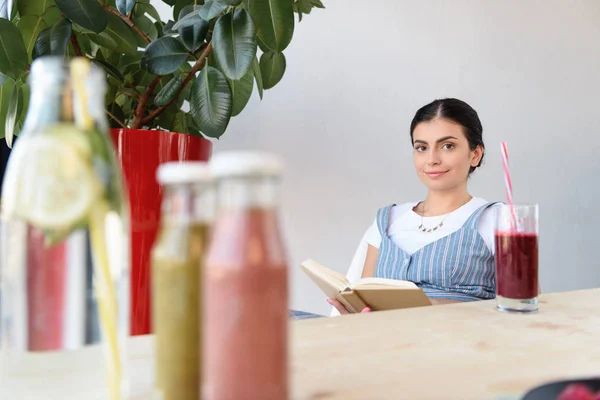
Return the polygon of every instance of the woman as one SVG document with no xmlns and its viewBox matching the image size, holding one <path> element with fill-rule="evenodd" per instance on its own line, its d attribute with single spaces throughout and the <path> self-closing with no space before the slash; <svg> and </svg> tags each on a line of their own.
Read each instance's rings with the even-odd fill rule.
<svg viewBox="0 0 600 400">
<path fill-rule="evenodd" d="M 494 240 L 492 203 L 469 194 L 467 188 L 468 177 L 482 164 L 485 148 L 482 138 L 482 126 L 476 111 L 466 103 L 460 100 L 451 98 L 434 101 L 418 110 L 412 121 L 410 130 L 415 168 L 420 179 L 428 189 L 426 198 L 421 201 L 383 207 L 379 209 L 374 222 L 365 235 L 368 246 L 361 276 L 408 280 L 420 286 L 433 304 L 442 304 L 495 298 Z M 342 315 L 348 313 L 344 306 L 334 299 L 327 299 Z M 363 312 L 371 311 L 367 307 Z"/>
</svg>

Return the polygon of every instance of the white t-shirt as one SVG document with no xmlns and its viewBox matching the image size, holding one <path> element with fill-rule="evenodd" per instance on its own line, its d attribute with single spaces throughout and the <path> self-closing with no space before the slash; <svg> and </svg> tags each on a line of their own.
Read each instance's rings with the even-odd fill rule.
<svg viewBox="0 0 600 400">
<path fill-rule="evenodd" d="M 460 229 L 470 216 L 480 207 L 488 203 L 485 199 L 473 197 L 470 201 L 456 210 L 443 216 L 427 217 L 422 217 L 413 211 L 418 202 L 400 204 L 393 207 L 390 212 L 390 224 L 388 228 L 388 234 L 391 240 L 399 247 L 410 254 L 414 253 L 425 246 Z M 478 224 L 478 230 L 493 255 L 495 251 L 494 238 L 494 216 L 493 207 L 488 207 L 480 216 Z M 379 248 L 381 241 L 381 237 L 377 224 L 377 218 L 365 233 L 364 240 L 371 246 Z M 432 232 L 424 232 L 419 229 L 421 218 L 424 226 L 428 228 L 436 227 L 443 219 L 443 226 Z"/>
</svg>

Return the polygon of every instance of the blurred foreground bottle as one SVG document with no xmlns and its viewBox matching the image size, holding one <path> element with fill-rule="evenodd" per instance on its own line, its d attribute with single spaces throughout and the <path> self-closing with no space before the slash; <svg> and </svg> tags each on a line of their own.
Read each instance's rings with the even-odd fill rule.
<svg viewBox="0 0 600 400">
<path fill-rule="evenodd" d="M 155 362 L 154 394 L 152 399 L 169 400 L 200 400 L 202 311 L 201 306 L 202 294 L 200 290 L 204 262 L 210 226 L 213 214 L 213 194 L 212 181 L 208 164 L 201 162 L 174 162 L 161 165 L 158 170 L 158 181 L 164 187 L 160 231 L 151 256 L 152 274 L 152 315 L 156 361 Z"/>
<path fill-rule="evenodd" d="M 106 387 L 99 397 L 114 400 L 125 398 L 128 389 L 124 371 L 126 359 L 125 345 L 129 330 L 129 231 L 128 209 L 120 171 L 107 130 L 108 126 L 105 111 L 106 77 L 102 70 L 91 65 L 87 59 L 77 58 L 69 62 L 60 57 L 41 57 L 33 62 L 30 75 L 31 99 L 23 131 L 13 150 L 7 166 L 2 193 L 2 232 L 0 256 L 0 387 L 14 398 L 49 398 L 51 377 L 54 370 L 68 371 L 70 380 L 78 380 L 78 371 L 85 371 L 81 379 L 88 379 L 91 369 L 95 387 Z M 75 350 L 94 343 L 103 343 L 103 348 L 91 349 L 86 358 L 93 363 L 80 366 L 77 358 L 64 350 Z M 21 374 L 41 378 L 38 385 L 19 386 L 19 392 L 11 392 L 11 387 Z M 71 393 L 71 397 L 84 399 L 90 393 Z"/>
<path fill-rule="evenodd" d="M 266 400 L 283 400 L 288 398 L 288 297 L 286 252 L 278 221 L 279 185 L 282 173 L 282 162 L 272 155 L 252 152 L 226 152 L 213 155 L 211 170 L 216 181 L 218 210 L 213 227 L 204 276 L 204 331 L 203 400 L 257 399 Z"/>
</svg>

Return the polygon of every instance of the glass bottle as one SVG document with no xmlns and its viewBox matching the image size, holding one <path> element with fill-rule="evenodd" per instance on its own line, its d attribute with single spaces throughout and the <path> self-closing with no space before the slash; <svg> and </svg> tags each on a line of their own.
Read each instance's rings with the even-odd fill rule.
<svg viewBox="0 0 600 400">
<path fill-rule="evenodd" d="M 285 244 L 280 230 L 278 216 L 279 188 L 282 172 L 282 162 L 274 155 L 251 152 L 226 152 L 214 154 L 211 166 L 217 189 L 217 212 L 205 267 L 204 282 L 204 346 L 205 358 L 204 365 L 203 400 L 249 399 L 278 400 L 288 399 L 288 306 L 288 275 Z"/>
<path fill-rule="evenodd" d="M 105 348 L 90 350 L 86 358 L 105 391 L 100 397 L 113 400 L 124 398 L 128 391 L 125 373 L 126 352 L 125 347 L 129 329 L 129 224 L 128 209 L 120 168 L 115 158 L 113 146 L 107 134 L 108 124 L 105 112 L 106 77 L 103 71 L 81 57 L 67 62 L 61 56 L 37 58 L 32 65 L 29 79 L 31 98 L 23 130 L 8 160 L 2 192 L 2 228 L 0 256 L 0 387 L 7 388 L 14 398 L 41 398 L 47 395 L 48 384 L 15 386 L 14 377 L 25 373 L 37 376 L 52 376 L 53 364 L 49 357 L 59 357 L 61 364 L 75 373 L 80 370 L 78 357 L 69 357 L 66 351 L 79 349 L 101 342 Z M 78 397 L 69 388 L 71 396 Z"/>
<path fill-rule="evenodd" d="M 201 281 L 210 225 L 213 215 L 213 194 L 212 181 L 208 164 L 203 162 L 169 162 L 161 165 L 158 170 L 158 180 L 163 188 L 163 196 L 160 231 L 151 255 L 152 307 L 152 320 L 154 336 L 155 358 L 154 398 L 165 400 L 200 400 L 201 353 Z"/>
</svg>

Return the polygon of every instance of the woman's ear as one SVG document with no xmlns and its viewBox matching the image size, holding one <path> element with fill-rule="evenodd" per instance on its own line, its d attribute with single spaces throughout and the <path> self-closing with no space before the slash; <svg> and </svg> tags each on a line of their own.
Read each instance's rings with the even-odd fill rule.
<svg viewBox="0 0 600 400">
<path fill-rule="evenodd" d="M 472 152 L 471 163 L 470 163 L 472 167 L 478 167 L 480 164 L 484 154 L 484 150 L 482 146 L 478 145 Z"/>
</svg>

